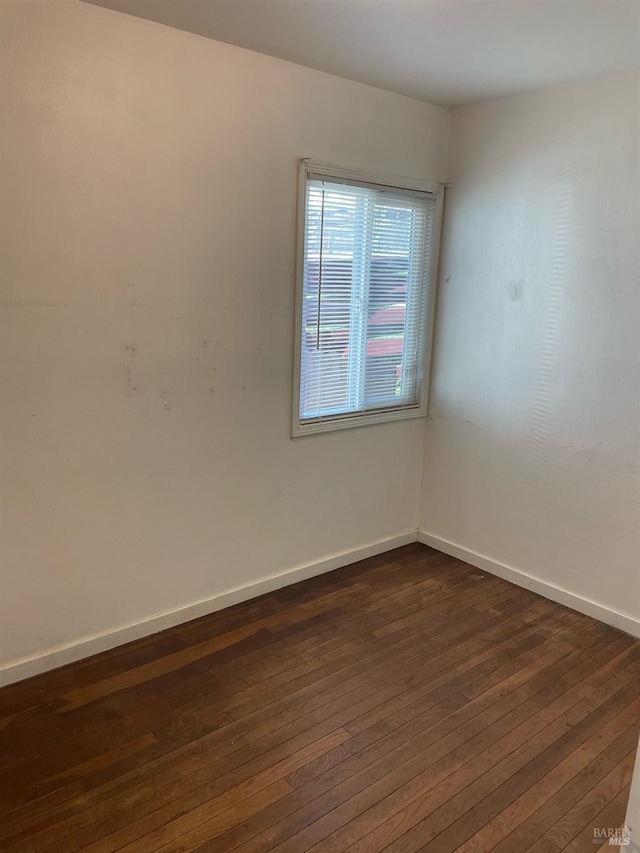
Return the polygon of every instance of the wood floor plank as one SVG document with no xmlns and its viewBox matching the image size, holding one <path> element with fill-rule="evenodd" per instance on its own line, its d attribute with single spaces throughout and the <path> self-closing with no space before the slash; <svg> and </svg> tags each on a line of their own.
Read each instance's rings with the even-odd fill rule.
<svg viewBox="0 0 640 853">
<path fill-rule="evenodd" d="M 618 765 L 626 760 L 627 764 L 622 767 L 631 767 L 638 740 L 637 726 L 629 729 L 599 756 L 577 773 L 574 779 L 541 805 L 492 849 L 497 853 L 507 853 L 515 849 L 524 849 L 538 839 L 574 806 L 584 801 L 587 795 Z"/>
<path fill-rule="evenodd" d="M 539 714 L 537 724 L 531 727 L 528 723 L 521 727 L 519 745 L 506 755 L 502 749 L 499 762 L 477 760 L 469 763 L 439 787 L 437 794 L 437 808 L 433 810 L 434 801 L 421 805 L 422 817 L 404 835 L 401 841 L 389 846 L 389 853 L 401 850 L 424 851 L 428 845 L 435 851 L 456 850 L 476 829 L 513 801 L 521 791 L 534 784 L 542 776 L 541 766 L 548 771 L 579 742 L 586 731 L 599 728 L 601 723 L 610 715 L 637 695 L 637 686 L 626 684 L 612 697 L 600 694 L 590 694 L 559 715 L 554 713 L 553 704 Z M 554 703 L 562 710 L 562 698 Z"/>
<path fill-rule="evenodd" d="M 241 823 L 271 804 L 283 798 L 290 790 L 289 786 L 280 780 L 252 797 L 242 801 L 235 807 L 221 812 L 217 805 L 208 803 L 167 824 L 120 849 L 125 853 L 149 853 L 160 849 L 165 853 L 180 853 L 192 850 L 209 840 L 216 838 L 227 828 Z M 100 853 L 100 847 L 96 846 L 94 853 Z"/>
<path fill-rule="evenodd" d="M 632 725 L 631 734 L 637 736 L 637 721 L 640 716 L 640 699 L 636 699 L 601 729 L 593 734 L 563 760 L 543 776 L 487 823 L 465 842 L 455 848 L 460 853 L 477 853 L 481 851 L 494 849 L 500 841 L 510 835 L 512 844 L 515 838 L 512 831 L 529 816 L 533 810 L 537 810 L 569 783 L 624 732 Z M 531 840 L 531 824 L 529 824 L 529 840 Z"/>
<path fill-rule="evenodd" d="M 204 803 L 220 811 L 231 808 L 277 781 L 281 780 L 297 766 L 350 737 L 345 730 L 338 730 L 299 749 L 291 749 L 292 754 L 279 759 L 255 773 L 247 774 L 244 778 L 233 776 L 227 780 L 215 778 L 198 787 L 194 785 L 188 793 L 161 804 L 151 779 L 148 792 L 137 790 L 134 797 L 118 798 L 116 802 L 108 801 L 81 812 L 77 815 L 27 839 L 21 839 L 14 852 L 29 853 L 36 850 L 54 852 L 63 849 L 68 853 L 86 849 L 97 840 L 109 837 L 103 844 L 103 849 L 117 850 L 169 819 L 196 808 Z M 141 798 L 149 807 L 140 819 L 135 819 Z M 11 844 L 5 850 L 14 853 Z M 122 832 L 117 834 L 112 830 L 121 828 Z"/>
<path fill-rule="evenodd" d="M 359 710 L 357 706 L 353 706 L 353 713 L 355 713 Z M 155 782 L 156 786 L 158 785 L 157 775 L 156 776 Z M 244 756 L 247 757 L 249 756 Z M 335 722 L 337 722 L 336 720 Z"/>
<path fill-rule="evenodd" d="M 0 690 L 0 847 L 4 853 L 153 853 L 272 853 L 377 853 L 488 853 L 558 853 L 583 849 L 596 821 L 622 821 L 640 723 L 640 641 L 423 545 L 413 544 L 283 589 Z"/>
<path fill-rule="evenodd" d="M 630 785 L 626 785 L 602 810 L 595 818 L 593 827 L 584 827 L 568 845 L 561 849 L 566 853 L 581 853 L 590 844 L 592 849 L 603 849 L 593 846 L 594 829 L 615 830 L 622 827 L 630 790 Z M 609 845 L 604 849 L 611 849 Z"/>
<path fill-rule="evenodd" d="M 344 809 L 332 812 L 322 824 L 319 820 L 275 849 L 280 853 L 296 850 L 338 848 L 354 843 L 376 827 L 402 813 L 403 819 L 402 827 L 413 822 L 425 809 L 432 810 L 483 773 L 487 766 L 511 755 L 528 732 L 544 729 L 548 724 L 581 700 L 584 691 L 571 688 L 563 693 L 558 684 L 498 720 L 497 724 L 483 728 L 469 744 L 463 744 L 446 756 L 438 763 L 412 775 L 407 773 L 404 767 L 394 776 L 350 799 Z M 368 838 L 363 849 L 367 849 L 372 840 Z M 314 842 L 306 847 L 301 845 L 310 840 Z M 446 743 L 446 737 L 437 745 Z"/>
<path fill-rule="evenodd" d="M 516 728 L 542 705 L 546 705 L 565 690 L 557 683 L 540 692 L 537 696 L 512 708 L 508 702 L 502 708 L 493 706 L 442 737 L 442 731 L 427 732 L 423 740 L 417 744 L 413 742 L 397 749 L 389 756 L 385 756 L 355 775 L 347 775 L 343 782 L 331 787 L 327 794 L 254 840 L 242 845 L 238 849 L 243 853 L 259 850 L 265 835 L 272 848 L 282 853 L 286 850 L 304 850 L 322 841 L 338 828 L 387 797 L 396 796 L 407 798 L 410 790 L 417 798 L 434 779 L 444 779 L 463 757 L 482 752 L 498 735 Z M 332 772 L 331 783 L 341 777 Z M 576 695 L 570 697 L 569 702 L 579 701 Z M 323 816 L 317 819 L 320 805 Z M 343 776 L 347 768 L 340 768 Z M 320 786 L 326 780 L 319 778 Z"/>
<path fill-rule="evenodd" d="M 563 850 L 586 828 L 593 830 L 598 815 L 629 783 L 633 770 L 636 749 L 634 748 L 592 788 L 586 793 L 547 830 L 544 835 L 528 847 L 532 853 L 558 853 Z"/>
<path fill-rule="evenodd" d="M 562 692 L 563 686 L 557 683 L 557 673 L 552 666 L 548 672 L 522 684 L 493 688 L 473 702 L 444 718 L 436 726 L 431 726 L 429 716 L 409 717 L 409 723 L 403 711 L 371 727 L 367 732 L 380 732 L 384 737 L 374 748 L 368 749 L 323 775 L 315 784 L 307 784 L 301 793 L 287 798 L 275 809 L 268 809 L 241 828 L 233 830 L 223 841 L 237 843 L 259 834 L 278 820 L 291 814 L 306 803 L 312 801 L 314 814 L 318 815 L 326 812 L 364 786 L 385 775 L 393 763 L 411 758 L 419 746 L 428 747 L 444 738 L 447 733 L 458 731 L 453 746 L 470 738 L 487 728 L 489 724 L 547 688 L 540 698 L 543 702 Z M 478 736 L 471 745 L 477 752 L 483 747 Z M 317 797 L 335 787 L 331 796 L 320 801 Z M 390 728 L 393 722 L 401 724 L 399 729 Z"/>
</svg>

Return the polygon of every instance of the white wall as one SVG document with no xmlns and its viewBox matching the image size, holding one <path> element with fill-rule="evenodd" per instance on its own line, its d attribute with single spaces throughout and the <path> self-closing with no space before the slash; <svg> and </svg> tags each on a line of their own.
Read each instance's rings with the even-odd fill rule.
<svg viewBox="0 0 640 853">
<path fill-rule="evenodd" d="M 3 0 L 5 135 L 2 154 L 3 227 L 1 496 L 3 587 L 0 604 L 0 666 L 292 569 L 408 531 L 417 527 L 423 421 L 417 420 L 290 440 L 293 278 L 296 158 L 304 156 L 341 165 L 439 180 L 444 177 L 448 111 L 74 0 Z"/>
<path fill-rule="evenodd" d="M 640 616 L 638 508 L 638 225 L 638 79 L 627 77 L 553 89 L 454 111 L 449 190 L 430 420 L 427 424 L 422 509 L 418 514 L 424 423 L 419 420 L 289 440 L 296 157 L 303 156 L 353 167 L 437 179 L 443 178 L 449 113 L 401 97 L 72 0 L 3 0 L 2 10 L 4 133 L 1 163 L 2 202 L 0 421 L 1 486 L 0 669 L 18 676 L 66 658 L 45 653 L 323 559 L 421 528 L 439 541 L 453 543 L 622 613 Z M 110 643 L 77 645 L 79 655 Z"/>
<path fill-rule="evenodd" d="M 425 532 L 624 614 L 640 617 L 639 450 L 640 430 L 640 296 L 638 240 L 640 191 L 638 153 L 639 77 L 627 76 L 533 93 L 462 108 L 452 113 L 449 177 L 453 183 L 447 198 L 430 418 L 427 422 L 421 527 Z"/>
</svg>

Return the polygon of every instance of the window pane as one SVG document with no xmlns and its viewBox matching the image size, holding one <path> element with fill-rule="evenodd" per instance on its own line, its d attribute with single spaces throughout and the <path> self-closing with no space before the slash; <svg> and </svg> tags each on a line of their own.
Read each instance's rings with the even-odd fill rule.
<svg viewBox="0 0 640 853">
<path fill-rule="evenodd" d="M 367 355 L 365 365 L 365 399 L 368 405 L 387 405 L 400 402 L 403 395 L 403 369 L 407 361 L 405 346 L 406 301 L 410 267 L 413 228 L 415 212 L 405 206 L 375 204 L 373 218 L 372 255 L 367 332 Z"/>
<path fill-rule="evenodd" d="M 307 417 L 346 408 L 348 388 L 348 358 L 344 351 L 348 348 L 352 301 L 351 297 L 356 215 L 356 199 L 352 193 L 326 190 L 321 186 L 310 185 L 308 189 L 304 275 L 301 405 L 301 414 Z"/>
</svg>

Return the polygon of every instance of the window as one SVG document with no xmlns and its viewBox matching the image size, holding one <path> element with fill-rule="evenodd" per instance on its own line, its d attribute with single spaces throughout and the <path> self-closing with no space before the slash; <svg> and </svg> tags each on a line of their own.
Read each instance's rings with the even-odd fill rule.
<svg viewBox="0 0 640 853">
<path fill-rule="evenodd" d="M 301 161 L 300 177 L 299 248 L 297 276 L 297 323 L 293 426 L 294 436 L 426 414 L 428 361 L 433 316 L 434 282 L 442 195 L 437 185 L 363 175 Z"/>
</svg>

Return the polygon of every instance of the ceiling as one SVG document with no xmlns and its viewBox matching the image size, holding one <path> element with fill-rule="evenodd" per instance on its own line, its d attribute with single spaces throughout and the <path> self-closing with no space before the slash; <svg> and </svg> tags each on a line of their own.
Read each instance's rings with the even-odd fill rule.
<svg viewBox="0 0 640 853">
<path fill-rule="evenodd" d="M 99 5 L 419 99 L 450 107 L 548 86 L 640 70 L 640 0 L 86 0 Z"/>
</svg>

